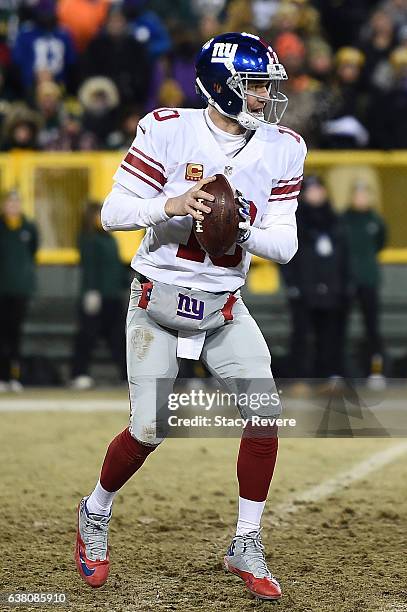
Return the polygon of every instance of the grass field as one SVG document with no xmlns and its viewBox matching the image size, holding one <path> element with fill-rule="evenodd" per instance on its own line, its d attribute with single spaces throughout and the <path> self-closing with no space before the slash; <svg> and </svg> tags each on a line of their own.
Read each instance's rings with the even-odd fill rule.
<svg viewBox="0 0 407 612">
<path fill-rule="evenodd" d="M 1 516 L 0 549 L 1 560 L 0 591 L 66 592 L 70 603 L 64 610 L 83 611 L 228 611 L 263 610 L 274 604 L 254 600 L 237 577 L 223 573 L 221 561 L 234 529 L 236 514 L 235 464 L 238 439 L 169 439 L 150 457 L 141 471 L 127 484 L 115 502 L 110 538 L 112 563 L 110 580 L 101 590 L 93 591 L 77 577 L 73 560 L 76 504 L 93 487 L 109 439 L 126 426 L 125 391 L 121 394 L 105 392 L 86 395 L 90 405 L 82 406 L 84 395 L 40 393 L 0 399 Z M 288 612 L 407 612 L 407 442 L 398 439 L 283 439 L 277 469 L 265 515 L 263 535 L 270 566 L 283 585 L 284 597 L 273 609 Z M 42 410 L 42 397 L 53 405 L 57 410 Z M 109 401 L 114 401 L 115 410 L 109 410 Z M 98 404 L 106 409 L 92 411 Z"/>
</svg>

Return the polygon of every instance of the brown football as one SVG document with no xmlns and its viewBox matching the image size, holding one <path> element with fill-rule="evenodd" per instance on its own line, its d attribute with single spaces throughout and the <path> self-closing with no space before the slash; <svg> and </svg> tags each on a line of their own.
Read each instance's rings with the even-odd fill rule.
<svg viewBox="0 0 407 612">
<path fill-rule="evenodd" d="M 194 219 L 193 224 L 194 232 L 198 242 L 203 249 L 210 255 L 214 257 L 218 257 L 224 255 L 235 243 L 238 233 L 240 217 L 232 188 L 229 182 L 223 174 L 216 174 L 216 180 L 202 187 L 204 191 L 215 196 L 215 200 L 212 202 L 204 201 L 212 209 L 210 213 L 203 213 L 204 217 L 203 221 Z"/>
</svg>

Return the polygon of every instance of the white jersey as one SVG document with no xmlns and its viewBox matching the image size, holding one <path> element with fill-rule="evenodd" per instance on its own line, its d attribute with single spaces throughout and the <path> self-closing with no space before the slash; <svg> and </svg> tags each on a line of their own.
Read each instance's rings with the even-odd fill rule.
<svg viewBox="0 0 407 612">
<path fill-rule="evenodd" d="M 297 248 L 295 212 L 302 179 L 306 147 L 301 137 L 290 129 L 280 126 L 261 125 L 243 148 L 231 159 L 222 150 L 208 126 L 203 109 L 160 109 L 149 114 L 140 121 L 135 139 L 114 176 L 115 186 L 105 202 L 102 213 L 102 223 L 106 229 L 135 229 L 146 226 L 147 231 L 138 251 L 132 261 L 132 267 L 149 278 L 171 284 L 211 291 L 234 291 L 244 284 L 252 253 L 284 263 L 292 257 Z M 236 245 L 223 257 L 213 258 L 201 249 L 194 235 L 191 215 L 168 218 L 164 211 L 165 202 L 170 198 L 185 193 L 198 179 L 216 174 L 224 174 L 230 182 L 250 202 L 252 231 L 250 237 L 242 246 Z M 133 196 L 133 205 L 128 199 Z"/>
</svg>

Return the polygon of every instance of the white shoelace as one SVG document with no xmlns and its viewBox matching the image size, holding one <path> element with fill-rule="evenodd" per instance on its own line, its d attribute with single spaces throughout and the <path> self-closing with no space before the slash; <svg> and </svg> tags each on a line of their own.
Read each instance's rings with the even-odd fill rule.
<svg viewBox="0 0 407 612">
<path fill-rule="evenodd" d="M 273 577 L 268 569 L 264 553 L 264 547 L 261 540 L 260 530 L 253 535 L 250 533 L 237 537 L 242 538 L 243 548 L 242 553 L 251 572 L 255 576 L 259 578 L 270 577 Z"/>
<path fill-rule="evenodd" d="M 89 559 L 93 561 L 99 560 L 102 561 L 106 559 L 107 551 L 108 533 L 109 517 L 103 517 L 99 520 L 94 520 L 89 516 L 87 516 L 83 525 L 83 540 L 86 547 L 86 554 Z"/>
</svg>

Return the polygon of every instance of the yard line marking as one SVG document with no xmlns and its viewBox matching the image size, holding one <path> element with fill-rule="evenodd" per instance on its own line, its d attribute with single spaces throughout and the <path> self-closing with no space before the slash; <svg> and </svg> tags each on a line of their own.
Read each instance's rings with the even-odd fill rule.
<svg viewBox="0 0 407 612">
<path fill-rule="evenodd" d="M 404 454 L 407 453 L 407 442 L 403 442 L 376 453 L 345 471 L 332 478 L 326 480 L 320 484 L 312 487 L 290 497 L 284 502 L 273 507 L 273 518 L 268 521 L 274 525 L 283 523 L 287 517 L 286 515 L 291 515 L 302 509 L 302 503 L 315 502 L 323 499 L 353 483 L 367 476 L 371 473 L 385 466 Z"/>
<path fill-rule="evenodd" d="M 55 412 L 59 411 L 76 412 L 111 411 L 129 411 L 129 405 L 128 399 L 119 400 L 115 399 L 108 400 L 104 399 L 60 399 L 57 398 L 53 399 L 13 399 L 9 400 L 5 399 L 0 400 L 0 412 L 32 412 L 36 411 Z"/>
</svg>

